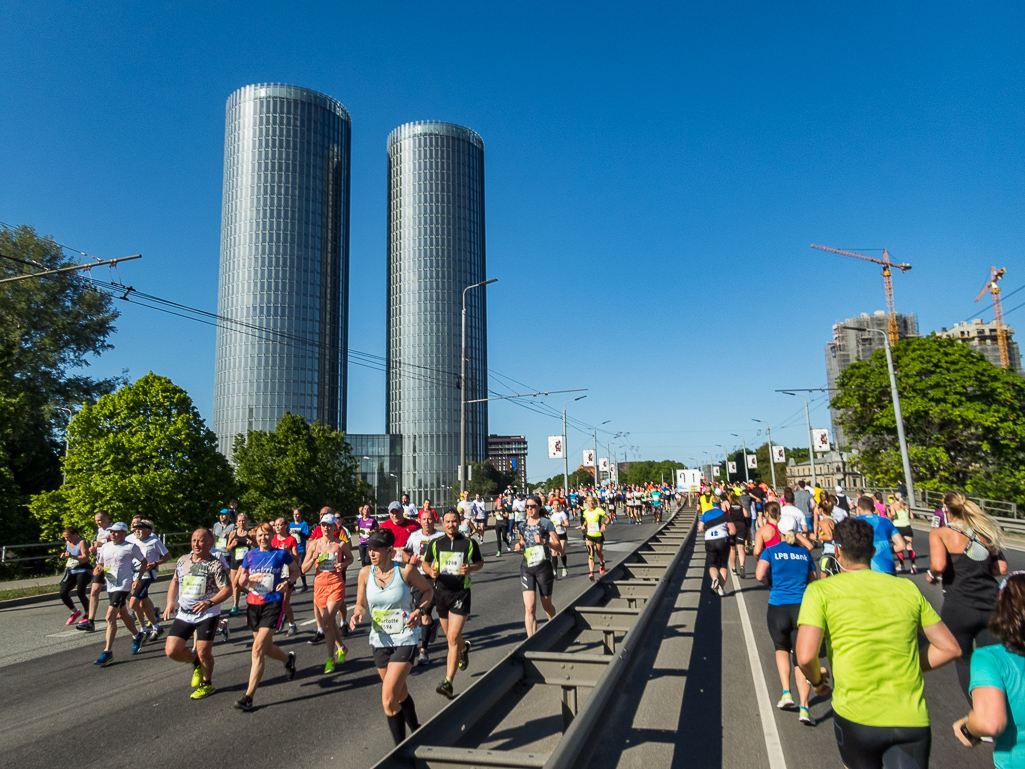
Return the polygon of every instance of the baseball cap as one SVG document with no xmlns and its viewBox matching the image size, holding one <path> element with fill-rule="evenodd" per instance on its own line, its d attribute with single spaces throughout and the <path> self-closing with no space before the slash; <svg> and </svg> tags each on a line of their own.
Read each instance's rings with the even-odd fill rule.
<svg viewBox="0 0 1025 769">
<path fill-rule="evenodd" d="M 396 501 L 392 501 L 388 507 L 388 512 L 397 511 L 401 511 L 403 508 L 401 504 Z"/>
<path fill-rule="evenodd" d="M 128 532 L 128 526 L 123 522 L 118 522 L 114 523 L 107 528 L 108 532 L 119 531 L 124 532 Z"/>
<path fill-rule="evenodd" d="M 843 487 L 839 484 L 838 483 L 835 487 L 835 491 L 838 495 L 839 494 L 843 492 Z"/>
<path fill-rule="evenodd" d="M 320 522 L 321 526 L 326 524 L 331 525 L 337 525 L 337 519 L 335 515 L 329 513 L 321 517 Z"/>
<path fill-rule="evenodd" d="M 780 534 L 785 534 L 796 530 L 795 529 L 796 521 L 791 515 L 781 516 L 777 527 Z"/>
<path fill-rule="evenodd" d="M 232 515 L 232 511 L 228 508 L 224 508 L 219 511 L 219 515 L 226 515 L 230 516 Z"/>
<path fill-rule="evenodd" d="M 140 519 L 136 525 L 137 527 L 146 528 L 150 529 L 151 531 L 155 528 L 151 520 L 145 519 Z"/>
</svg>

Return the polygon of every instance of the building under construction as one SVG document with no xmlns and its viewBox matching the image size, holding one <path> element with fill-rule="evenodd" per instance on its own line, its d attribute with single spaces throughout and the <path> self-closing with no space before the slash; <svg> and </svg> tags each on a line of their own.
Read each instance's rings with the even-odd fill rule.
<svg viewBox="0 0 1025 769">
<path fill-rule="evenodd" d="M 981 353 L 995 366 L 1001 366 L 1001 356 L 999 346 L 998 324 L 994 321 L 984 322 L 981 318 L 959 323 L 950 329 L 944 328 L 937 332 L 937 336 L 958 339 Z M 1014 329 L 1004 325 L 1008 356 L 1008 368 L 1023 374 L 1019 346 L 1014 340 Z"/>
</svg>

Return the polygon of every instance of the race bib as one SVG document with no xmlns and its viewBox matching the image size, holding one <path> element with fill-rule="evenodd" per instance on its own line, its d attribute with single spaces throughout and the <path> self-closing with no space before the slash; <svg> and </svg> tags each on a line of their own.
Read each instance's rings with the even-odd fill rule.
<svg viewBox="0 0 1025 769">
<path fill-rule="evenodd" d="M 220 537 L 215 540 L 215 549 L 219 551 L 226 551 L 226 541 L 227 541 L 225 537 Z"/>
<path fill-rule="evenodd" d="M 274 592 L 275 582 L 275 575 L 272 573 L 263 573 L 250 576 L 250 590 L 258 595 L 264 595 L 268 593 Z"/>
<path fill-rule="evenodd" d="M 457 575 L 464 562 L 464 557 L 463 553 L 451 552 L 443 552 L 438 554 L 439 560 L 439 570 L 440 574 L 449 575 Z"/>
<path fill-rule="evenodd" d="M 372 609 L 372 627 L 373 631 L 393 636 L 401 635 L 405 630 L 405 622 L 406 616 L 405 612 L 400 609 Z"/>
<path fill-rule="evenodd" d="M 334 571 L 337 561 L 337 553 L 326 554 L 322 553 L 317 555 L 317 571 Z"/>
<path fill-rule="evenodd" d="M 234 558 L 237 560 L 242 560 L 250 548 L 244 546 L 242 547 L 236 547 L 234 550 Z"/>
<path fill-rule="evenodd" d="M 529 568 L 540 564 L 544 559 L 544 547 L 540 545 L 526 547 L 525 553 L 526 563 Z"/>
<path fill-rule="evenodd" d="M 192 602 L 198 601 L 202 598 L 206 591 L 207 578 L 206 575 L 187 575 L 183 577 L 181 593 L 182 598 Z"/>
<path fill-rule="evenodd" d="M 563 526 L 556 526 L 555 530 L 557 534 L 561 535 L 566 533 L 566 528 Z"/>
<path fill-rule="evenodd" d="M 596 521 L 594 522 L 588 521 L 587 526 L 587 533 L 590 535 L 595 535 L 600 533 L 600 521 Z"/>
<path fill-rule="evenodd" d="M 74 557 L 68 557 L 66 565 L 66 569 L 77 569 L 86 568 Z"/>
</svg>

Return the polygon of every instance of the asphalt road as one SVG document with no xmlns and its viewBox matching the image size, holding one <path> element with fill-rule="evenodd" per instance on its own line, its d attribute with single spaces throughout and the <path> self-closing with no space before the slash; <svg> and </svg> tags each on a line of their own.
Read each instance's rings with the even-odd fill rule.
<svg viewBox="0 0 1025 769">
<path fill-rule="evenodd" d="M 288 682 L 280 665 L 270 660 L 256 697 L 257 711 L 246 714 L 233 708 L 233 702 L 245 692 L 250 664 L 249 639 L 242 616 L 231 619 L 232 641 L 214 643 L 216 694 L 198 702 L 189 700 L 191 667 L 166 660 L 162 643 L 144 646 L 139 655 L 130 655 L 130 638 L 122 626 L 114 645 L 114 663 L 102 669 L 91 664 L 103 648 L 103 622 L 90 634 L 64 626 L 68 610 L 58 601 L 0 609 L 0 768 L 72 766 L 78 769 L 176 765 L 277 767 L 299 760 L 305 765 L 371 766 L 393 746 L 380 703 L 380 683 L 371 661 L 365 625 L 347 638 L 348 661 L 332 675 L 323 675 L 324 647 L 306 644 L 314 630 L 311 592 L 296 594 L 294 604 L 300 635 L 290 639 L 280 632 L 276 643 L 297 653 L 299 671 L 294 681 Z M 458 694 L 525 637 L 518 577 L 520 556 L 507 554 L 495 559 L 494 536 L 490 531 L 484 547 L 486 567 L 473 578 L 473 611 L 465 632 L 473 647 L 469 668 L 454 680 Z M 443 642 L 436 643 L 431 667 L 415 669 L 408 683 L 423 722 L 448 702 L 434 691 L 444 677 Z M 587 588 L 586 555 L 578 533 L 573 532 L 570 544 L 570 576 L 557 582 L 554 598 L 557 609 Z M 621 523 L 609 528 L 606 548 L 609 565 L 616 562 L 656 528 L 650 523 L 638 527 Z M 161 606 L 168 582 L 162 581 L 152 597 Z M 355 596 L 355 570 L 350 569 L 348 595 L 350 605 Z"/>
</svg>

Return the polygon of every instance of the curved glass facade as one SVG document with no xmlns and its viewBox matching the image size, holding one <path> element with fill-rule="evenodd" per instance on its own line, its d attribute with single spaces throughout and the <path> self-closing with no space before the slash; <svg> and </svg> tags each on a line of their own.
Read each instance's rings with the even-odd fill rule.
<svg viewBox="0 0 1025 769">
<path fill-rule="evenodd" d="M 485 279 L 484 142 L 474 131 L 457 125 L 430 121 L 410 123 L 396 128 L 388 137 L 388 191 L 387 432 L 402 436 L 402 486 L 418 503 L 426 496 L 439 505 L 450 499 L 459 466 L 461 305 L 463 289 Z M 486 287 L 467 291 L 467 400 L 487 397 Z M 467 404 L 467 462 L 486 458 L 487 403 Z"/>
<path fill-rule="evenodd" d="M 272 430 L 286 411 L 345 430 L 350 162 L 351 119 L 343 106 L 329 96 L 300 87 L 276 84 L 257 84 L 240 88 L 227 100 L 218 312 L 236 322 L 217 327 L 213 426 L 222 452 L 230 456 L 235 434 L 249 430 Z"/>
</svg>

